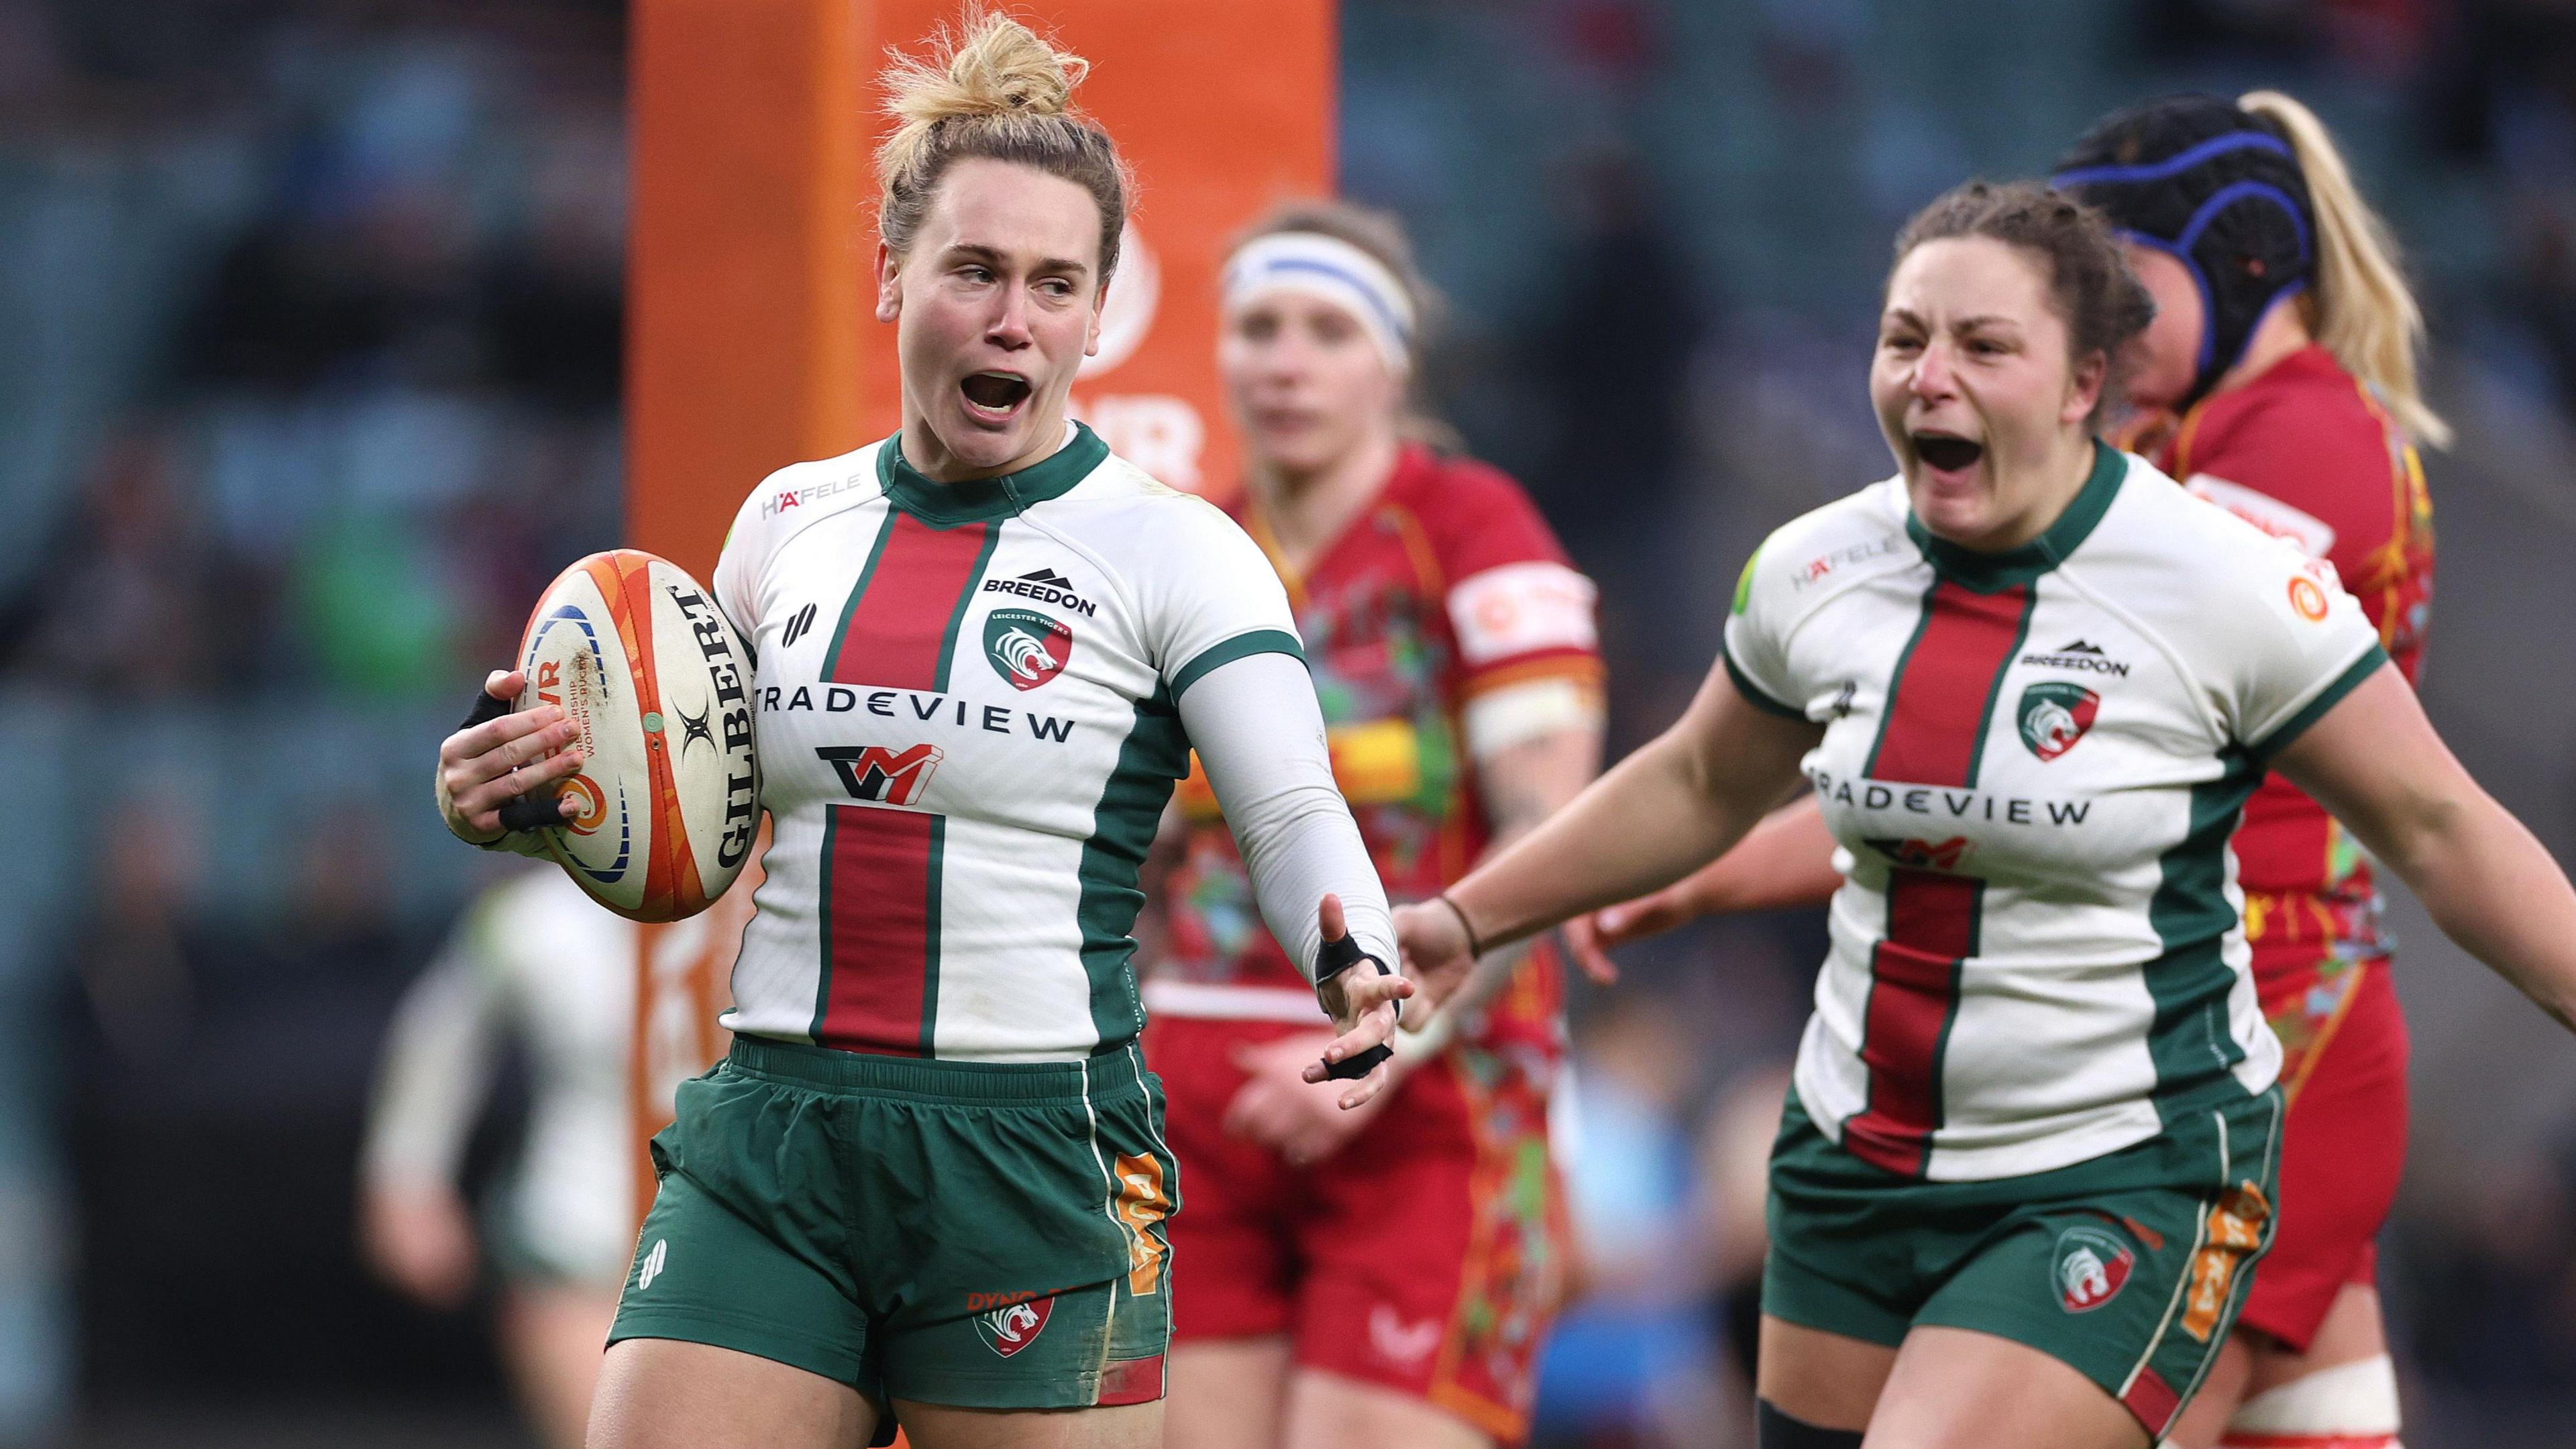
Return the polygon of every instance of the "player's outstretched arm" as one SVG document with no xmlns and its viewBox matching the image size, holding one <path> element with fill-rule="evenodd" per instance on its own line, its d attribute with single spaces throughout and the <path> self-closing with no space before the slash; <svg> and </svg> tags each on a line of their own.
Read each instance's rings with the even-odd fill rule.
<svg viewBox="0 0 2576 1449">
<path fill-rule="evenodd" d="M 1396 918 L 1408 973 L 1421 978 L 1430 1001 L 1443 1000 L 1463 977 L 1474 955 L 1522 938 L 1584 912 L 1662 888 L 1733 846 L 1796 784 L 1798 761 L 1820 738 L 1821 726 L 1768 713 L 1747 701 L 1721 666 L 1713 669 L 1682 719 L 1623 761 L 1550 819 L 1476 868 L 1441 898 L 1404 907 Z"/>
<path fill-rule="evenodd" d="M 1184 731 L 1196 749 L 1246 865 L 1263 918 L 1288 955 L 1318 984 L 1319 999 L 1340 1033 L 1322 1064 L 1339 1068 L 1382 1045 L 1411 986 L 1369 963 L 1395 964 L 1394 939 L 1384 892 L 1347 804 L 1334 784 L 1320 709 L 1304 664 L 1284 652 L 1260 652 L 1225 662 L 1191 681 L 1176 701 Z M 1345 1108 L 1359 1106 L 1383 1088 L 1388 1074 L 1382 1064 L 1353 1081 L 1340 1100 Z"/>
<path fill-rule="evenodd" d="M 2377 858 L 2410 886 L 2450 938 L 2508 979 L 2566 1026 L 2576 1030 L 2576 889 L 2538 840 L 2475 782 L 2443 743 L 2396 667 L 2384 665 L 2282 751 L 2273 764 L 2320 802 Z"/>
<path fill-rule="evenodd" d="M 1812 794 L 1771 812 L 1721 857 L 1665 889 L 1570 920 L 1565 932 L 1588 976 L 1605 983 L 1616 980 L 1617 970 L 1607 950 L 1673 929 L 1706 915 L 1779 909 L 1823 904 L 1843 882 L 1833 865 L 1835 843 Z"/>
</svg>

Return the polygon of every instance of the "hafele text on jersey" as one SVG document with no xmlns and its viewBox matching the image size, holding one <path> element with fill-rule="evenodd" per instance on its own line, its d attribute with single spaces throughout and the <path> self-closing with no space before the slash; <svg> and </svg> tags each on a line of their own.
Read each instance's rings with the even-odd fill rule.
<svg viewBox="0 0 2576 1449">
<path fill-rule="evenodd" d="M 719 842 L 718 863 L 727 870 L 739 864 L 751 847 L 756 833 L 759 813 L 753 757 L 753 721 L 740 660 L 736 658 L 716 607 L 697 591 L 672 588 L 669 595 L 690 621 L 692 633 L 716 685 L 715 701 L 721 734 L 721 750 L 733 761 L 727 775 L 726 821 Z"/>
<path fill-rule="evenodd" d="M 760 690 L 762 711 L 817 711 L 828 713 L 864 713 L 887 719 L 907 719 L 920 723 L 940 722 L 1002 734 L 1013 733 L 1013 711 L 1001 706 L 973 704 L 962 698 L 908 690 L 884 689 L 863 690 L 841 685 L 822 685 L 818 702 L 816 689 L 798 685 L 790 694 L 781 686 L 765 686 Z M 1069 741 L 1076 722 L 1069 718 L 1023 712 L 1019 713 L 1031 738 L 1062 744 Z"/>
<path fill-rule="evenodd" d="M 2086 822 L 2092 801 L 2000 796 L 1972 789 L 1842 780 L 1817 767 L 1807 773 L 1821 802 L 1864 810 L 1891 810 L 1941 819 L 1961 819 L 2022 825 L 2081 826 Z"/>
<path fill-rule="evenodd" d="M 862 474 L 855 474 L 836 480 L 829 480 L 802 488 L 781 490 L 762 502 L 763 517 L 773 517 L 788 509 L 815 504 L 824 499 L 862 486 L 875 487 L 874 480 Z"/>
</svg>

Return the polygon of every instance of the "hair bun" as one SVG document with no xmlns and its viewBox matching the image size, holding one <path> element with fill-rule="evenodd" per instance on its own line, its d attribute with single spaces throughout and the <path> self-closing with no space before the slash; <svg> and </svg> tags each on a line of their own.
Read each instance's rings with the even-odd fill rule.
<svg viewBox="0 0 2576 1449">
<path fill-rule="evenodd" d="M 886 110 L 907 128 L 932 126 L 948 119 L 991 116 L 1054 117 L 1072 112 L 1072 96 L 1090 68 L 1085 58 L 1060 49 L 1005 13 L 975 8 L 965 15 L 962 35 L 942 30 L 928 59 L 898 56 L 888 67 Z"/>
</svg>

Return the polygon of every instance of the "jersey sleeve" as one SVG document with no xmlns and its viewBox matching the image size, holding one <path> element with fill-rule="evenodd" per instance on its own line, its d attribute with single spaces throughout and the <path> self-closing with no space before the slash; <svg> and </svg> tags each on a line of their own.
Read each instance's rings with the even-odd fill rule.
<svg viewBox="0 0 2576 1449">
<path fill-rule="evenodd" d="M 488 894 L 468 912 L 431 964 L 404 995 L 389 1031 L 369 1110 L 361 1156 L 362 1175 L 371 1187 L 396 1190 L 430 1181 L 453 1186 L 491 1077 L 502 999 L 499 958 L 512 886 L 505 885 Z"/>
<path fill-rule="evenodd" d="M 1268 559 L 1238 525 L 1204 500 L 1182 496 L 1160 511 L 1138 555 L 1151 563 L 1133 583 L 1140 600 L 1150 649 L 1160 675 L 1176 701 L 1213 669 L 1255 653 L 1283 653 L 1304 663 L 1304 653 L 1287 595 Z"/>
<path fill-rule="evenodd" d="M 771 494 L 781 475 L 774 473 L 753 490 L 742 504 L 728 529 L 710 585 L 718 606 L 748 648 L 756 649 L 757 631 L 760 616 L 759 595 L 772 545 L 768 520 L 761 505 Z"/>
<path fill-rule="evenodd" d="M 1803 720 L 1808 717 L 1798 703 L 1806 693 L 1791 675 L 1785 642 L 1789 620 L 1789 602 L 1780 598 L 1774 571 L 1763 568 L 1765 558 L 1779 551 L 1781 535 L 1775 532 L 1745 563 L 1738 577 L 1722 637 L 1721 658 L 1728 676 L 1741 695 L 1760 710 L 1786 718 Z"/>
<path fill-rule="evenodd" d="M 1574 678 L 1591 684 L 1603 674 L 1596 619 L 1597 588 L 1572 566 L 1544 517 L 1517 484 L 1490 470 L 1462 464 L 1444 482 L 1433 537 L 1446 587 L 1443 605 L 1458 645 L 1462 694 L 1469 698 L 1534 678 Z"/>
<path fill-rule="evenodd" d="M 2228 654 L 2219 690 L 2232 736 L 2258 760 L 2271 760 L 2388 660 L 2375 629 L 2357 600 L 2343 588 L 2331 562 L 2307 557 L 2286 541 L 2248 540 L 2225 640 Z"/>
<path fill-rule="evenodd" d="M 1312 981 L 1322 939 L 1317 907 L 1326 893 L 1340 897 L 1352 938 L 1391 968 L 1397 960 L 1389 910 L 1382 884 L 1347 803 L 1335 783 L 1321 714 L 1311 680 L 1302 667 L 1278 652 L 1257 651 L 1229 658 L 1179 699 L 1179 712 L 1246 866 L 1263 919 L 1292 961 Z"/>
</svg>

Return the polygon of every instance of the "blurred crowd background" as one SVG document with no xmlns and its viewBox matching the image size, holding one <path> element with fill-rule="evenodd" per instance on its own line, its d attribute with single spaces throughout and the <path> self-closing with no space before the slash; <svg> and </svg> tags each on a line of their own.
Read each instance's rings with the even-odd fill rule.
<svg viewBox="0 0 2576 1449">
<path fill-rule="evenodd" d="M 430 751 L 547 576 L 619 535 L 624 16 L 617 0 L 0 0 L 0 842 L 0 1445 L 520 1444 L 478 1320 L 422 1310 L 371 1280 L 352 1242 L 356 1150 L 372 1066 L 395 1003 L 491 865 L 447 840 L 425 798 Z M 1345 0 L 1340 145 L 1345 189 L 1406 219 L 1453 307 L 1432 380 L 1472 449 L 1525 479 L 1603 593 L 1619 749 L 1668 722 L 1708 664 L 1737 565 L 1771 525 L 1887 471 L 1861 387 L 1889 236 L 1904 214 L 1967 174 L 2032 175 L 2099 112 L 2171 90 L 2289 89 L 2326 116 L 2401 237 L 2434 319 L 2434 393 L 2464 441 L 2430 461 L 2443 568 L 2424 695 L 2454 747 L 2566 862 L 2576 853 L 2576 166 L 2576 5 L 2550 0 Z M 1709 925 L 1634 952 L 1627 986 L 1576 995 L 1582 1159 L 1574 1182 L 1595 1274 L 1548 1367 L 1542 1438 L 1561 1445 L 1730 1444 L 1745 1413 L 1729 1350 L 1758 1233 L 1758 1158 L 1823 938 L 1803 915 Z M 2415 1151 L 2383 1262 L 2416 1449 L 2576 1443 L 2576 1047 L 2402 904 L 2399 986 L 2415 1030 Z M 506 1083 L 467 1163 L 491 1162 L 516 1130 Z"/>
</svg>

